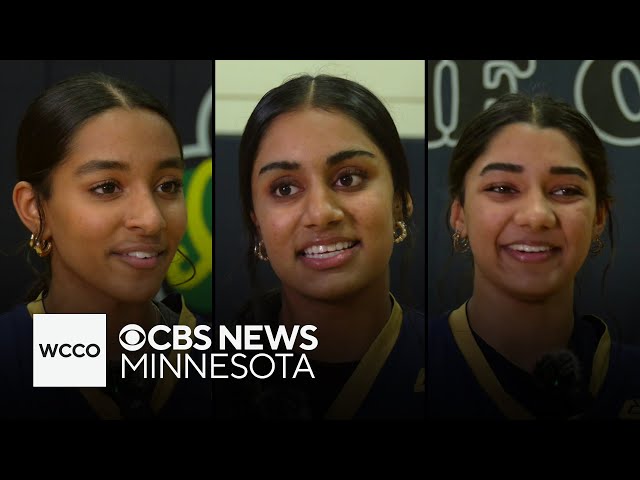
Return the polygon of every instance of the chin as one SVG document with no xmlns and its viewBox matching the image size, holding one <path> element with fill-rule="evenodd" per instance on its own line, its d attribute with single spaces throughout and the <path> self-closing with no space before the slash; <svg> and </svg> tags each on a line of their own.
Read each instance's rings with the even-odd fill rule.
<svg viewBox="0 0 640 480">
<path fill-rule="evenodd" d="M 362 289 L 352 284 L 346 285 L 332 284 L 334 285 L 327 285 L 319 286 L 307 285 L 304 290 L 299 290 L 302 295 L 316 300 L 330 302 L 336 302 L 349 297 L 361 290 Z"/>
<path fill-rule="evenodd" d="M 537 303 L 542 302 L 559 293 L 559 289 L 552 286 L 548 284 L 535 286 L 529 285 L 518 288 L 518 286 L 512 286 L 509 290 L 511 295 L 521 301 L 529 303 Z"/>
<path fill-rule="evenodd" d="M 152 286 L 142 286 L 138 285 L 127 289 L 118 289 L 118 291 L 114 293 L 114 297 L 123 302 L 130 303 L 142 303 L 153 299 L 160 289 L 162 283 Z"/>
</svg>

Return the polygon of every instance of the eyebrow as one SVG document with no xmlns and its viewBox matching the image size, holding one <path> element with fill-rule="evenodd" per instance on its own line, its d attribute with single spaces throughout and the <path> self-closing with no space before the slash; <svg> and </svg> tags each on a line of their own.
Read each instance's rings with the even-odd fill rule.
<svg viewBox="0 0 640 480">
<path fill-rule="evenodd" d="M 332 166 L 349 159 L 359 156 L 367 156 L 372 158 L 376 158 L 374 154 L 370 152 L 362 150 L 346 150 L 330 155 L 326 161 L 327 165 Z M 298 162 L 284 161 L 278 161 L 267 164 L 259 170 L 258 175 L 259 175 L 270 170 L 278 169 L 291 170 L 296 170 L 300 168 L 300 164 Z"/>
<path fill-rule="evenodd" d="M 130 170 L 130 166 L 126 163 L 112 160 L 92 160 L 82 165 L 75 170 L 74 175 L 79 176 L 85 175 L 99 171 L 109 170 L 128 171 Z M 180 158 L 175 157 L 163 160 L 157 163 L 155 170 L 160 170 L 170 168 L 184 169 L 185 167 L 184 161 Z"/>
<path fill-rule="evenodd" d="M 367 156 L 371 158 L 375 158 L 374 154 L 370 152 L 362 150 L 345 150 L 332 155 L 327 158 L 327 163 L 329 166 L 333 166 L 341 162 L 354 157 L 361 156 Z"/>
<path fill-rule="evenodd" d="M 524 171 L 524 167 L 520 165 L 508 163 L 492 163 L 487 165 L 481 170 L 480 175 L 481 176 L 490 171 L 503 171 L 515 173 L 521 173 Z M 589 179 L 585 171 L 577 167 L 555 166 L 549 169 L 551 174 L 566 175 L 577 175 L 585 180 Z"/>
<path fill-rule="evenodd" d="M 567 167 L 558 166 L 549 168 L 552 174 L 571 175 L 576 175 L 586 180 L 588 179 L 586 172 L 581 169 L 577 167 Z"/>
</svg>

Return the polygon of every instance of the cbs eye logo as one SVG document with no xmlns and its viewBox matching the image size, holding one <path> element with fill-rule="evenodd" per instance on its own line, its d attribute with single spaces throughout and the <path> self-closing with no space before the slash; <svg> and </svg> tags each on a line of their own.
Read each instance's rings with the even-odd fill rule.
<svg viewBox="0 0 640 480">
<path fill-rule="evenodd" d="M 121 345 L 125 350 L 133 352 L 142 348 L 145 344 L 146 336 L 144 329 L 140 326 L 135 324 L 126 325 L 121 331 L 119 337 Z"/>
</svg>

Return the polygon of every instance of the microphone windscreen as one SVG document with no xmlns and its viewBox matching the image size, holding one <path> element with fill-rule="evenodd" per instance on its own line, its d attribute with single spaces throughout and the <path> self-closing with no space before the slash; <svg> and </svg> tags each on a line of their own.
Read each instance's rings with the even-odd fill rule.
<svg viewBox="0 0 640 480">
<path fill-rule="evenodd" d="M 542 392 L 542 398 L 544 399 L 543 416 L 558 417 L 568 417 L 579 413 L 584 409 L 588 396 L 583 379 L 583 372 L 580 361 L 571 350 L 562 349 L 544 354 L 538 361 L 533 373 L 537 386 Z"/>
</svg>

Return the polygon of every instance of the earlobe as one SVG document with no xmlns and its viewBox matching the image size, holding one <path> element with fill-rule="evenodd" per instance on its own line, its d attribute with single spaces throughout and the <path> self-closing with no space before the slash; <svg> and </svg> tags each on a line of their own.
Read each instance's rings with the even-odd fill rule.
<svg viewBox="0 0 640 480">
<path fill-rule="evenodd" d="M 407 193 L 405 198 L 406 214 L 407 218 L 406 219 L 404 213 L 402 210 L 402 202 L 397 194 L 395 197 L 394 204 L 394 215 L 397 220 L 402 220 L 407 221 L 413 214 L 413 203 L 411 195 Z"/>
<path fill-rule="evenodd" d="M 451 227 L 454 231 L 459 232 L 462 237 L 467 237 L 464 209 L 458 198 L 456 198 L 452 203 L 451 208 L 449 223 Z"/>
<path fill-rule="evenodd" d="M 408 216 L 411 217 L 413 214 L 413 203 L 411 195 L 407 194 L 406 203 L 406 207 Z"/>
<path fill-rule="evenodd" d="M 252 221 L 256 228 L 256 230 L 259 234 L 260 232 L 260 227 L 255 214 L 252 210 L 250 213 L 250 217 Z"/>
<path fill-rule="evenodd" d="M 37 195 L 31 184 L 25 181 L 20 181 L 14 187 L 12 196 L 14 207 L 20 219 L 27 229 L 33 232 L 38 232 L 40 225 L 40 215 L 38 209 L 38 202 Z"/>
<path fill-rule="evenodd" d="M 597 208 L 595 221 L 594 228 L 594 232 L 595 236 L 600 236 L 604 230 L 607 220 L 607 209 L 604 205 Z"/>
</svg>

